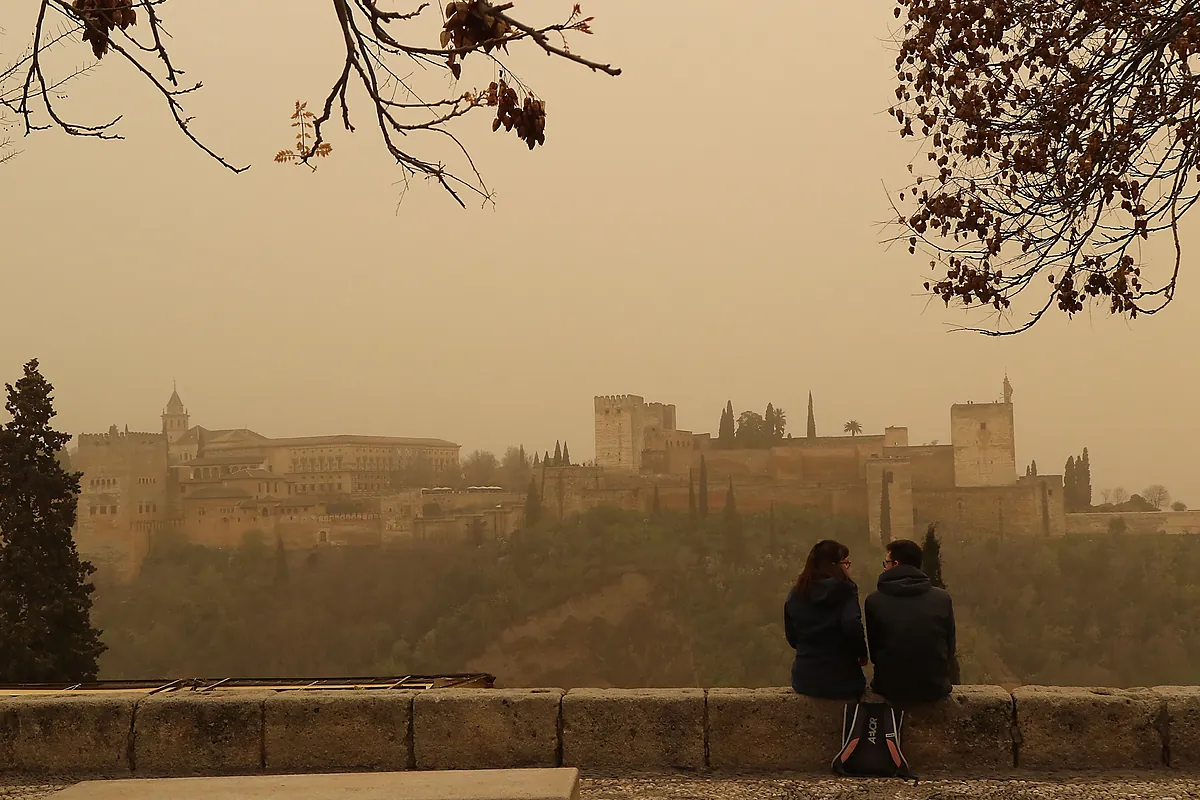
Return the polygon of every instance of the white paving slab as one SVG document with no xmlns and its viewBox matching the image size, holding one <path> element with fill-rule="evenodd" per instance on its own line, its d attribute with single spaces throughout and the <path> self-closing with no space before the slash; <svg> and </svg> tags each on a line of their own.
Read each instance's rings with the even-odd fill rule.
<svg viewBox="0 0 1200 800">
<path fill-rule="evenodd" d="M 431 772 L 366 773 L 232 777 L 140 779 L 88 781 L 74 785 L 53 796 L 53 800 L 579 800 L 579 773 L 573 768 L 547 769 L 437 771 Z"/>
</svg>

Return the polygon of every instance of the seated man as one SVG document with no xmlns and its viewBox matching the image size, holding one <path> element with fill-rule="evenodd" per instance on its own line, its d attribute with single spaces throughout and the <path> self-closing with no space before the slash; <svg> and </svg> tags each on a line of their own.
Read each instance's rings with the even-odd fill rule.
<svg viewBox="0 0 1200 800">
<path fill-rule="evenodd" d="M 929 577 L 921 571 L 922 553 L 920 546 L 910 540 L 896 540 L 888 544 L 884 571 L 879 577 L 877 587 L 865 600 L 865 625 L 871 660 L 875 665 L 871 689 L 894 705 L 931 702 L 948 696 L 952 692 L 951 674 L 955 660 L 956 636 L 952 600 L 947 592 L 932 585 Z"/>
</svg>

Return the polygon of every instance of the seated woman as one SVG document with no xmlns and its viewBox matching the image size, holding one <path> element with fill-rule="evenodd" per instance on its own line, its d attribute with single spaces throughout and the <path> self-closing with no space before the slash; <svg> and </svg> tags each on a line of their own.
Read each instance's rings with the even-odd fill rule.
<svg viewBox="0 0 1200 800">
<path fill-rule="evenodd" d="M 844 700 L 858 700 L 867 686 L 862 668 L 867 662 L 867 648 L 856 586 L 848 573 L 851 564 L 849 548 L 837 541 L 822 540 L 812 548 L 805 565 L 785 603 L 784 618 L 787 641 L 796 651 L 792 669 L 792 686 L 797 693 L 814 697 Z"/>
</svg>

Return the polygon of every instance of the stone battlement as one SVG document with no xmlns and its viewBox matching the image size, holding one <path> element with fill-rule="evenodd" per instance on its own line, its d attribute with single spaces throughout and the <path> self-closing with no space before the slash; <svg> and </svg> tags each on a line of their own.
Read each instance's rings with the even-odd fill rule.
<svg viewBox="0 0 1200 800">
<path fill-rule="evenodd" d="M 166 442 L 166 436 L 161 433 L 121 431 L 114 431 L 108 433 L 92 434 L 77 434 L 76 439 L 77 444 L 80 448 L 89 447 L 99 447 L 117 445 L 124 445 L 163 446 Z"/>
<path fill-rule="evenodd" d="M 160 777 L 385 770 L 574 767 L 596 774 L 643 772 L 826 773 L 840 743 L 842 704 L 797 696 L 788 688 L 732 689 L 470 689 L 254 692 L 250 691 L 169 692 L 150 696 L 116 691 L 0 697 L 4 743 L 0 771 L 21 775 Z M 1088 688 L 961 686 L 949 699 L 907 713 L 902 745 L 914 771 L 923 776 L 1153 771 L 1200 772 L 1200 686 L 1125 690 Z"/>
<path fill-rule="evenodd" d="M 606 396 L 596 396 L 594 399 L 595 411 L 601 413 L 606 410 L 610 411 L 624 409 L 631 409 L 635 407 L 641 407 L 644 403 L 644 398 L 636 395 L 610 395 Z"/>
</svg>

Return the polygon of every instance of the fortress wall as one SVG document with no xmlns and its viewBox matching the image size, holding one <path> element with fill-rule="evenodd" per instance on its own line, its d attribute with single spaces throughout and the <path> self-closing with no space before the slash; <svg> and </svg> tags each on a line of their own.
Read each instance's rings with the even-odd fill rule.
<svg viewBox="0 0 1200 800">
<path fill-rule="evenodd" d="M 6 745 L 0 757 L 0 773 L 20 775 L 135 777 L 574 766 L 598 774 L 618 772 L 825 773 L 839 745 L 843 704 L 798 696 L 788 689 L 479 689 L 410 691 L 174 691 L 157 694 L 110 692 L 0 697 Z M 901 744 L 913 770 L 922 777 L 1149 772 L 1200 774 L 1200 686 L 1124 690 L 1096 688 L 960 686 L 948 699 L 907 710 Z"/>
<path fill-rule="evenodd" d="M 1105 534 L 1117 528 L 1128 534 L 1200 534 L 1200 510 L 1192 511 L 1092 513 L 1073 513 L 1065 515 L 1066 533 L 1076 535 L 1088 535 Z"/>
</svg>

